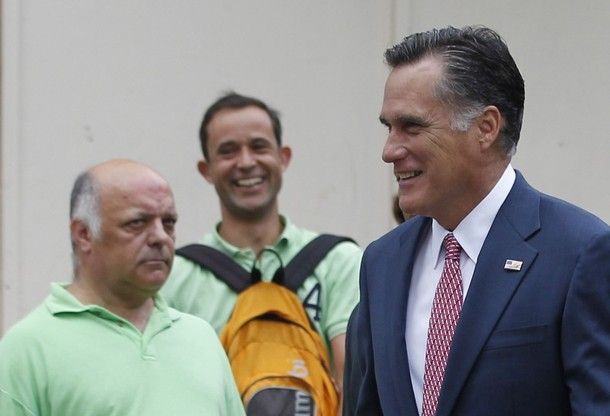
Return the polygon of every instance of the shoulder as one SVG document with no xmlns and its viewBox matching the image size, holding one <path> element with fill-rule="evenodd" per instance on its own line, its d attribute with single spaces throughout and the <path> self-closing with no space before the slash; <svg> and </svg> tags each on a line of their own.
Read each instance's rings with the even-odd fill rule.
<svg viewBox="0 0 610 416">
<path fill-rule="evenodd" d="M 388 232 L 372 242 L 366 248 L 365 253 L 367 256 L 371 253 L 375 253 L 375 255 L 393 252 L 406 243 L 413 243 L 418 241 L 421 231 L 425 229 L 429 225 L 431 221 L 428 217 L 416 216 L 411 218 L 403 223 L 398 225 Z"/>
<path fill-rule="evenodd" d="M 208 276 L 212 276 L 211 272 L 198 264 L 178 254 L 175 254 L 170 274 L 161 292 L 167 293 L 176 290 L 186 282 L 194 281 L 198 281 Z"/>
<path fill-rule="evenodd" d="M 354 241 L 347 240 L 340 242 L 329 251 L 328 256 L 331 258 L 340 259 L 355 260 L 359 261 L 362 255 L 363 249 Z"/>
<path fill-rule="evenodd" d="M 520 221 L 529 222 L 528 216 L 537 215 L 539 230 L 538 235 L 531 236 L 533 240 L 553 240 L 552 244 L 568 246 L 583 246 L 596 237 L 610 233 L 610 226 L 593 214 L 580 207 L 561 199 L 538 191 L 530 187 L 527 191 L 536 197 L 539 202 L 539 211 L 535 214 L 527 213 L 519 207 L 519 201 L 513 201 L 514 207 L 507 207 L 507 210 L 512 211 L 511 218 L 514 225 Z M 519 218 L 513 213 L 519 213 Z M 522 199 L 527 201 L 527 196 Z M 525 207 L 529 202 L 524 202 Z"/>
<path fill-rule="evenodd" d="M 44 340 L 48 339 L 44 333 L 49 331 L 53 332 L 54 323 L 54 319 L 44 304 L 39 306 L 24 318 L 11 327 L 0 340 L 0 356 L 3 362 L 17 360 L 17 357 L 23 357 L 30 356 L 32 351 L 44 351 Z"/>
<path fill-rule="evenodd" d="M 180 255 L 176 254 L 174 258 L 170 275 L 170 278 L 176 278 L 185 277 L 202 270 L 202 268 L 194 262 Z"/>
<path fill-rule="evenodd" d="M 345 241 L 341 241 L 331 248 L 328 254 L 330 256 L 346 257 L 361 256 L 362 250 L 355 240 L 351 237 L 346 235 L 331 234 L 346 239 Z M 301 249 L 309 243 L 321 235 L 322 233 L 317 232 L 291 224 L 289 237 L 293 243 Z"/>
<path fill-rule="evenodd" d="M 18 338 L 31 336 L 36 334 L 40 331 L 43 331 L 53 320 L 53 316 L 49 311 L 44 303 L 39 305 L 22 319 L 9 328 L 2 340 L 2 341 L 13 337 Z"/>
<path fill-rule="evenodd" d="M 334 279 L 338 279 L 340 275 L 350 276 L 358 273 L 360 263 L 363 251 L 359 245 L 348 236 L 343 236 L 333 235 L 334 237 L 347 238 L 343 241 L 340 241 L 331 247 L 322 258 L 316 268 L 316 276 L 321 277 L 327 274 L 332 275 Z M 315 232 L 311 237 L 307 239 L 306 243 L 309 243 L 321 235 Z M 303 244 L 300 250 L 304 248 L 306 244 Z M 334 241 L 331 239 L 325 241 Z"/>
<path fill-rule="evenodd" d="M 610 226 L 593 214 L 575 205 L 561 199 L 541 193 L 541 220 L 560 229 L 558 230 L 572 231 L 578 234 L 596 234 L 610 231 Z"/>
<path fill-rule="evenodd" d="M 607 268 L 610 263 L 610 226 L 599 218 L 583 209 L 565 201 L 542 194 L 541 199 L 541 227 L 540 238 L 536 235 L 532 238 L 541 249 L 545 245 L 552 248 L 555 255 L 559 255 L 565 258 L 577 258 L 580 264 L 587 264 L 598 267 L 605 264 L 602 268 Z"/>
<path fill-rule="evenodd" d="M 587 235 L 594 235 L 599 233 L 608 232 L 609 225 L 593 214 L 571 203 L 556 197 L 541 192 L 529 185 L 523 176 L 517 171 L 517 177 L 514 185 L 500 210 L 499 214 L 506 216 L 513 225 L 521 230 L 529 231 L 540 227 L 545 234 L 549 233 L 571 237 L 579 237 Z M 522 224 L 526 224 L 526 228 L 521 228 Z"/>
<path fill-rule="evenodd" d="M 526 241 L 543 255 L 564 261 L 580 257 L 582 253 L 588 252 L 590 246 L 594 246 L 606 240 L 610 234 L 610 227 L 603 221 L 591 213 L 569 202 L 541 192 L 530 186 L 519 174 L 516 182 L 497 216 L 503 216 Z"/>
</svg>

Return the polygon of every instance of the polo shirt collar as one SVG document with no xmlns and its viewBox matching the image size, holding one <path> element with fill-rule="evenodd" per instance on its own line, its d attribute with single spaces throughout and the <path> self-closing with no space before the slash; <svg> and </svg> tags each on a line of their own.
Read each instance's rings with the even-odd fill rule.
<svg viewBox="0 0 610 416">
<path fill-rule="evenodd" d="M 284 249 L 297 238 L 298 230 L 296 226 L 286 216 L 280 215 L 280 221 L 283 226 L 282 232 L 276 241 L 270 248 L 278 252 Z M 214 240 L 214 244 L 220 246 L 224 251 L 232 256 L 241 256 L 255 255 L 250 248 L 243 249 L 231 244 L 221 237 L 218 231 L 222 222 L 218 222 L 214 228 L 213 232 L 211 234 L 212 239 Z"/>
<path fill-rule="evenodd" d="M 77 313 L 90 312 L 110 320 L 119 321 L 125 320 L 103 307 L 98 305 L 84 305 L 71 293 L 67 289 L 69 283 L 51 283 L 51 292 L 45 301 L 45 305 L 52 315 L 67 313 Z M 177 311 L 169 307 L 166 301 L 160 294 L 156 294 L 153 299 L 155 305 L 154 314 L 156 310 L 162 315 L 168 317 L 171 322 L 178 320 L 181 316 Z"/>
</svg>

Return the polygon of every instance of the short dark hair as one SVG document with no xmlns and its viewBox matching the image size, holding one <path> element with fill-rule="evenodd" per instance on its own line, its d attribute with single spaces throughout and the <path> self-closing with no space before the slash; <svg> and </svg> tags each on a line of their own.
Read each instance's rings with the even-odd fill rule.
<svg viewBox="0 0 610 416">
<path fill-rule="evenodd" d="M 260 99 L 252 97 L 241 95 L 231 91 L 218 98 L 205 112 L 200 128 L 199 133 L 201 148 L 205 159 L 209 160 L 209 153 L 207 147 L 208 136 L 207 127 L 215 114 L 224 109 L 239 109 L 251 106 L 257 107 L 265 111 L 270 118 L 273 130 L 278 146 L 281 146 L 282 140 L 282 129 L 278 111 L 270 107 Z"/>
<path fill-rule="evenodd" d="M 427 57 L 439 57 L 444 65 L 444 78 L 437 84 L 435 94 L 452 108 L 454 115 L 454 121 L 461 125 L 468 124 L 488 105 L 494 105 L 499 109 L 504 121 L 500 134 L 502 148 L 509 155 L 513 154 L 519 139 L 522 122 L 525 92 L 523 79 L 505 43 L 498 33 L 488 28 L 479 26 L 470 26 L 459 29 L 451 26 L 441 29 L 436 29 L 407 36 L 403 41 L 385 51 L 386 62 L 393 68 L 403 65 L 415 63 Z"/>
</svg>

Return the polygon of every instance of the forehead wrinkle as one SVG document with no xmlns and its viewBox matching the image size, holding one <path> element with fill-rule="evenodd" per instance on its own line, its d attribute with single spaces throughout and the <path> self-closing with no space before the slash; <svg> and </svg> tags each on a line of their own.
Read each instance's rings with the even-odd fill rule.
<svg viewBox="0 0 610 416">
<path fill-rule="evenodd" d="M 174 210 L 175 203 L 172 191 L 164 181 L 159 183 L 150 183 L 146 186 L 141 187 L 135 186 L 118 186 L 115 184 L 109 184 L 107 188 L 100 194 L 102 205 L 112 210 L 118 209 L 127 212 L 158 212 L 168 210 Z"/>
</svg>

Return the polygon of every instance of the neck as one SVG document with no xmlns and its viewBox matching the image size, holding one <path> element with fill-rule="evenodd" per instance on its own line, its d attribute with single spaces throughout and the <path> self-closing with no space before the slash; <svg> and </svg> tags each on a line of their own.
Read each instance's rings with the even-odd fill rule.
<svg viewBox="0 0 610 416">
<path fill-rule="evenodd" d="M 283 225 L 281 222 L 279 214 L 276 212 L 271 215 L 252 221 L 244 221 L 228 215 L 224 215 L 218 231 L 221 237 L 231 244 L 242 249 L 248 248 L 254 251 L 258 255 L 265 247 L 273 244 L 276 242 L 283 230 Z"/>
<path fill-rule="evenodd" d="M 479 178 L 485 178 L 485 181 L 472 188 L 478 191 L 470 195 L 465 195 L 465 199 L 452 202 L 452 209 L 443 218 L 435 218 L 446 230 L 453 231 L 470 212 L 487 196 L 499 181 L 510 161 L 507 159 L 504 163 L 493 166 L 489 166 L 487 170 L 480 171 Z"/>
<path fill-rule="evenodd" d="M 131 323 L 143 333 L 154 307 L 154 302 L 151 296 L 132 298 L 114 293 L 107 289 L 97 288 L 87 282 L 91 280 L 77 276 L 67 289 L 73 295 L 84 305 L 97 305 L 104 308 L 118 316 L 123 318 Z"/>
</svg>

